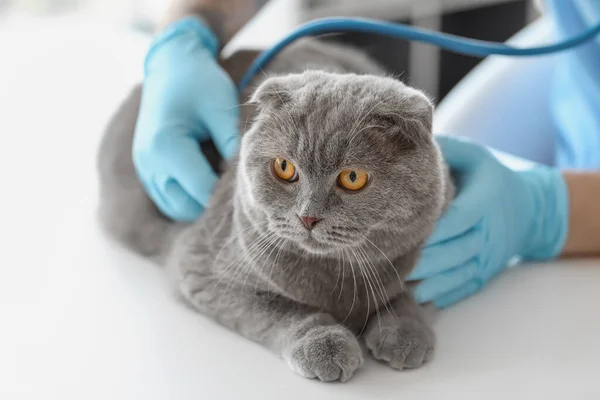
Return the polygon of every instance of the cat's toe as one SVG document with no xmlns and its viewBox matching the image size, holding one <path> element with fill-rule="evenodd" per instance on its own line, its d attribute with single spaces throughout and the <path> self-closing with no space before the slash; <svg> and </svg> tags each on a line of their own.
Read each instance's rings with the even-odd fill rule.
<svg viewBox="0 0 600 400">
<path fill-rule="evenodd" d="M 347 381 L 363 362 L 362 350 L 355 336 L 347 329 L 339 324 L 330 326 L 319 326 L 311 329 L 291 346 L 290 350 L 284 357 L 291 369 L 303 376 L 309 378 L 317 378 L 323 381 Z"/>
<path fill-rule="evenodd" d="M 434 346 L 434 335 L 430 328 L 419 321 L 411 319 L 401 319 L 389 326 L 385 326 L 381 328 L 375 327 L 367 332 L 365 339 L 366 344 L 375 359 L 388 363 L 393 368 L 400 370 L 417 368 L 432 358 Z"/>
</svg>

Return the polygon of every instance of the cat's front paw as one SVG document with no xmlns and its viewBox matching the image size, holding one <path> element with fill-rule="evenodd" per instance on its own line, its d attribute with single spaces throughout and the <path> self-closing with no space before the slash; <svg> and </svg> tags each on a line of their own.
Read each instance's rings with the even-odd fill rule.
<svg viewBox="0 0 600 400">
<path fill-rule="evenodd" d="M 370 351 L 375 359 L 388 363 L 393 368 L 400 370 L 418 368 L 432 357 L 435 343 L 435 337 L 433 331 L 421 321 L 410 318 L 401 318 L 390 322 L 381 326 L 375 321 L 368 327 L 365 337 L 366 346 Z"/>
<path fill-rule="evenodd" d="M 349 379 L 357 368 L 363 363 L 363 357 L 360 345 L 353 333 L 341 325 L 331 325 L 327 326 L 317 326 L 310 329 L 300 338 L 292 343 L 284 358 L 293 371 L 307 378 L 317 378 L 323 381 L 332 381 L 339 380 L 343 382 Z"/>
</svg>

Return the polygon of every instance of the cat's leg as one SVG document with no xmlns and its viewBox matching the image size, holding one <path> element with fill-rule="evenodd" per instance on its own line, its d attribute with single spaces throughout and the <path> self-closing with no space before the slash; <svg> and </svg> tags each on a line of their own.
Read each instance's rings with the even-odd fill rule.
<svg viewBox="0 0 600 400">
<path fill-rule="evenodd" d="M 426 321 L 424 311 L 412 298 L 409 292 L 405 292 L 388 305 L 389 313 L 384 306 L 380 311 L 380 317 L 373 315 L 370 319 L 364 334 L 364 339 L 367 347 L 375 359 L 385 362 L 393 368 L 400 370 L 420 367 L 432 357 L 435 343 L 435 334 Z"/>
<path fill-rule="evenodd" d="M 252 279 L 246 286 L 239 283 L 229 284 L 227 278 L 222 281 L 213 278 L 209 275 L 190 270 L 180 274 L 178 284 L 181 294 L 196 310 L 213 318 L 223 325 L 262 345 L 279 354 L 296 373 L 308 378 L 317 378 L 323 381 L 346 381 L 363 362 L 362 350 L 356 337 L 350 330 L 335 321 L 332 316 L 267 291 L 254 291 Z"/>
</svg>

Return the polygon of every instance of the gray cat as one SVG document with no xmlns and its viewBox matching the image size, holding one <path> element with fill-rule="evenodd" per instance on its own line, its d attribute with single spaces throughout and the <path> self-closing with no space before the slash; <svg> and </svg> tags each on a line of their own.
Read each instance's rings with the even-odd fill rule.
<svg viewBox="0 0 600 400">
<path fill-rule="evenodd" d="M 140 99 L 140 88 L 135 89 L 113 118 L 106 131 L 99 154 L 101 200 L 100 218 L 107 231 L 132 249 L 165 265 L 180 294 L 194 309 L 279 354 L 295 372 L 303 376 L 328 381 L 349 379 L 363 361 L 362 340 L 373 357 L 397 369 L 417 368 L 432 357 L 435 336 L 402 280 L 414 267 L 420 249 L 453 194 L 453 187 L 431 132 L 432 105 L 425 95 L 386 75 L 378 65 L 357 50 L 311 41 L 301 41 L 285 50 L 270 66 L 242 112 L 248 121 L 238 158 L 229 164 L 215 191 L 209 209 L 193 224 L 177 224 L 165 218 L 150 201 L 137 178 L 131 158 L 132 140 Z"/>
</svg>

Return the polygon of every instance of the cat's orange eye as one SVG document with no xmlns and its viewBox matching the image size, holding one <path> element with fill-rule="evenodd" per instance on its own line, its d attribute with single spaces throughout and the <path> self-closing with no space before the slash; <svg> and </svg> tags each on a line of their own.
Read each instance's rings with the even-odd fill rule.
<svg viewBox="0 0 600 400">
<path fill-rule="evenodd" d="M 292 162 L 282 157 L 279 157 L 273 161 L 272 165 L 272 169 L 275 175 L 280 179 L 287 182 L 293 182 L 297 180 L 298 176 L 296 169 Z"/>
<path fill-rule="evenodd" d="M 369 176 L 367 172 L 361 169 L 345 169 L 339 174 L 338 179 L 339 185 L 343 188 L 350 191 L 358 191 L 364 188 L 368 182 Z"/>
</svg>

